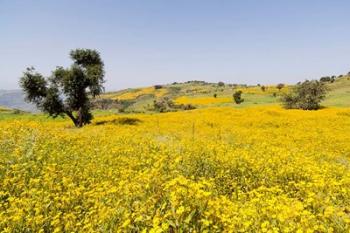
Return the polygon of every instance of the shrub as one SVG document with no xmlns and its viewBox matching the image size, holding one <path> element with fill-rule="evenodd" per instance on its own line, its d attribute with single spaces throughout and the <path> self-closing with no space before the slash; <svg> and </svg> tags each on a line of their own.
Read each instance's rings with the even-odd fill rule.
<svg viewBox="0 0 350 233">
<path fill-rule="evenodd" d="M 285 85 L 282 83 L 278 83 L 280 84 L 277 84 L 276 88 L 280 91 Z"/>
<path fill-rule="evenodd" d="M 221 86 L 225 86 L 224 82 L 220 82 L 222 81 L 218 82 L 218 86 L 223 87 Z"/>
<path fill-rule="evenodd" d="M 164 112 L 168 112 L 180 110 L 189 110 L 196 109 L 196 107 L 190 104 L 175 104 L 172 100 L 167 97 L 162 98 L 157 100 L 154 100 L 154 109 L 155 111 L 163 113 Z"/>
<path fill-rule="evenodd" d="M 178 106 L 183 110 L 192 110 L 197 108 L 191 104 L 182 104 L 180 105 L 175 105 Z"/>
<path fill-rule="evenodd" d="M 237 91 L 233 94 L 234 101 L 236 104 L 240 104 L 245 101 L 244 100 L 241 96 L 242 95 L 242 91 L 239 90 Z"/>
<path fill-rule="evenodd" d="M 167 98 L 161 98 L 163 99 L 155 100 L 154 101 L 154 110 L 160 112 L 166 112 L 170 110 L 171 106 L 172 104 L 173 106 L 173 102 Z"/>
<path fill-rule="evenodd" d="M 312 110 L 316 110 L 320 108 L 320 102 L 325 98 L 327 90 L 325 84 L 322 82 L 315 80 L 310 81 L 306 80 L 305 82 L 296 85 L 290 93 L 284 95 L 281 100 L 282 100 L 283 104 L 286 109 L 295 109 Z"/>
<path fill-rule="evenodd" d="M 217 94 L 216 93 L 212 96 L 215 98 L 217 98 Z"/>
<path fill-rule="evenodd" d="M 323 77 L 321 77 L 320 80 L 322 82 L 327 82 L 331 81 L 331 77 L 327 76 Z"/>
<path fill-rule="evenodd" d="M 266 91 L 266 87 L 265 86 L 261 86 L 261 89 L 264 93 Z"/>
<path fill-rule="evenodd" d="M 162 89 L 164 87 L 161 85 L 154 85 L 154 87 L 157 91 L 157 89 Z"/>
</svg>

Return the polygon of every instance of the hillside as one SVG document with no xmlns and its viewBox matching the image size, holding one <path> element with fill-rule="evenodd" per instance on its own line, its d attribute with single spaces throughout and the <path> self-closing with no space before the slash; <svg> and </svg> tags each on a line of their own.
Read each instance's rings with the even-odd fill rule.
<svg viewBox="0 0 350 233">
<path fill-rule="evenodd" d="M 152 111 L 154 100 L 167 99 L 172 101 L 176 104 L 189 104 L 193 105 L 197 108 L 216 107 L 229 106 L 238 108 L 261 105 L 274 105 L 279 104 L 279 98 L 282 93 L 287 93 L 292 86 L 286 86 L 279 90 L 273 85 L 265 86 L 264 92 L 261 85 L 249 86 L 245 85 L 229 84 L 208 83 L 201 81 L 191 81 L 184 83 L 176 83 L 164 85 L 158 85 L 150 87 L 138 88 L 105 93 L 101 98 L 119 101 L 124 107 L 123 111 L 130 112 L 147 112 Z M 350 76 L 344 76 L 336 79 L 334 83 L 327 83 L 329 92 L 322 105 L 326 107 L 350 107 Z M 240 89 L 243 93 L 244 102 L 239 105 L 235 104 L 232 97 L 233 93 Z"/>
<path fill-rule="evenodd" d="M 279 104 L 279 98 L 282 93 L 288 92 L 292 85 L 283 87 L 281 90 L 277 90 L 276 85 L 269 85 L 265 86 L 265 91 L 262 90 L 262 86 L 255 85 L 250 86 L 241 84 L 227 84 L 209 83 L 202 81 L 190 81 L 183 83 L 176 83 L 138 88 L 131 88 L 114 92 L 108 92 L 102 95 L 97 101 L 108 100 L 113 100 L 117 104 L 112 104 L 112 109 L 120 109 L 124 112 L 154 112 L 153 104 L 155 100 L 167 99 L 179 105 L 187 105 L 191 104 L 197 108 L 218 107 L 228 106 L 236 108 L 242 108 L 251 106 L 270 105 L 274 105 Z M 327 83 L 329 90 L 327 97 L 322 105 L 326 107 L 350 107 L 350 76 L 344 76 L 336 79 L 334 83 Z M 37 112 L 35 106 L 24 101 L 24 94 L 19 90 L 0 90 L 0 105 L 8 108 L 31 112 Z M 239 105 L 235 104 L 232 97 L 233 93 L 240 89 L 243 93 L 244 102 Z M 100 109 L 104 107 L 97 107 Z"/>
<path fill-rule="evenodd" d="M 329 91 L 328 95 L 326 99 L 323 103 L 324 106 L 329 107 L 333 106 L 336 107 L 350 107 L 350 76 L 345 76 L 340 78 L 339 78 L 333 83 L 328 84 L 329 90 Z"/>
</svg>

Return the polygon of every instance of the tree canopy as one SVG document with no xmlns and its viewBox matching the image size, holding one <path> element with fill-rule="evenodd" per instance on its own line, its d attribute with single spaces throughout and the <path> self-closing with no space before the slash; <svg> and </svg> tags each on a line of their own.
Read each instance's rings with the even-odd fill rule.
<svg viewBox="0 0 350 233">
<path fill-rule="evenodd" d="M 302 83 L 297 84 L 290 93 L 286 94 L 282 97 L 282 101 L 285 108 L 290 109 L 316 110 L 320 108 L 320 104 L 322 100 L 326 97 L 327 89 L 324 83 L 317 80 L 313 80 L 311 81 L 307 80 Z"/>
<path fill-rule="evenodd" d="M 54 117 L 67 115 L 73 122 L 75 126 L 80 127 L 91 122 L 92 116 L 90 109 L 90 102 L 89 98 L 93 98 L 101 94 L 104 90 L 103 84 L 104 82 L 104 64 L 99 54 L 96 50 L 86 49 L 75 49 L 70 52 L 70 56 L 74 63 L 68 68 L 58 67 L 53 71 L 51 76 L 46 78 L 35 70 L 33 67 L 27 69 L 20 80 L 20 85 L 24 91 L 26 96 L 26 100 L 33 103 L 42 111 Z"/>
</svg>

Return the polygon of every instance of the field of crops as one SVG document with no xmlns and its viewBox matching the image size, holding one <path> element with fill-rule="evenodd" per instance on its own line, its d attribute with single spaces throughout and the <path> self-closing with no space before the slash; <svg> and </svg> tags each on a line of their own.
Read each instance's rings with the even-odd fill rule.
<svg viewBox="0 0 350 233">
<path fill-rule="evenodd" d="M 68 120 L 52 120 L 21 117 L 0 120 L 0 232 L 350 232 L 350 109 L 325 109 L 317 111 L 283 110 L 278 107 L 256 107 L 242 109 L 224 108 L 212 108 L 172 113 L 99 116 L 89 125 L 81 129 L 74 128 Z"/>
</svg>

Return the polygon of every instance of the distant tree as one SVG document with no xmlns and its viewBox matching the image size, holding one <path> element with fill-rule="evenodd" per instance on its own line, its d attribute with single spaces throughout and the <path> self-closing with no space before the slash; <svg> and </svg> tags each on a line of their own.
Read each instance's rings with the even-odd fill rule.
<svg viewBox="0 0 350 233">
<path fill-rule="evenodd" d="M 266 87 L 265 86 L 261 86 L 261 89 L 264 93 L 266 91 Z"/>
<path fill-rule="evenodd" d="M 323 77 L 321 77 L 320 80 L 322 82 L 330 82 L 331 81 L 331 77 L 327 76 Z"/>
<path fill-rule="evenodd" d="M 218 81 L 218 86 L 223 87 L 221 86 L 225 86 L 225 83 L 221 81 L 219 83 Z"/>
<path fill-rule="evenodd" d="M 337 76 L 330 76 L 332 77 L 328 76 L 324 76 L 326 77 L 321 77 L 320 80 L 322 82 L 329 82 L 333 83 L 335 81 L 336 77 Z"/>
<path fill-rule="evenodd" d="M 217 98 L 217 93 L 214 93 L 213 97 L 216 98 Z"/>
<path fill-rule="evenodd" d="M 280 83 L 276 85 L 276 88 L 280 91 L 285 85 L 282 83 Z"/>
<path fill-rule="evenodd" d="M 234 102 L 237 104 L 240 104 L 245 101 L 244 100 L 241 96 L 242 95 L 242 91 L 241 90 L 237 90 L 239 91 L 236 91 L 233 95 Z"/>
<path fill-rule="evenodd" d="M 316 110 L 320 108 L 320 102 L 324 99 L 326 95 L 327 89 L 324 83 L 316 80 L 308 81 L 307 79 L 304 83 L 298 84 L 294 87 L 290 93 L 284 95 L 281 99 L 285 108 L 290 109 Z"/>
<path fill-rule="evenodd" d="M 154 87 L 157 91 L 157 89 L 162 89 L 164 87 L 161 85 L 154 85 Z"/>
<path fill-rule="evenodd" d="M 77 49 L 70 52 L 70 56 L 74 63 L 68 68 L 58 67 L 52 72 L 52 76 L 48 78 L 43 77 L 40 73 L 36 72 L 34 68 L 27 68 L 20 80 L 20 84 L 26 96 L 26 100 L 35 104 L 39 109 L 53 117 L 62 116 L 67 115 L 73 122 L 76 127 L 80 127 L 91 122 L 92 116 L 90 109 L 90 102 L 89 97 L 93 98 L 101 94 L 104 90 L 103 84 L 104 82 L 104 65 L 99 53 L 95 50 L 85 49 Z"/>
<path fill-rule="evenodd" d="M 154 100 L 153 107 L 154 105 L 154 110 L 162 113 L 165 112 L 170 111 L 170 110 L 174 103 L 169 99 L 165 97 L 166 98 L 162 98 L 160 99 Z"/>
</svg>

